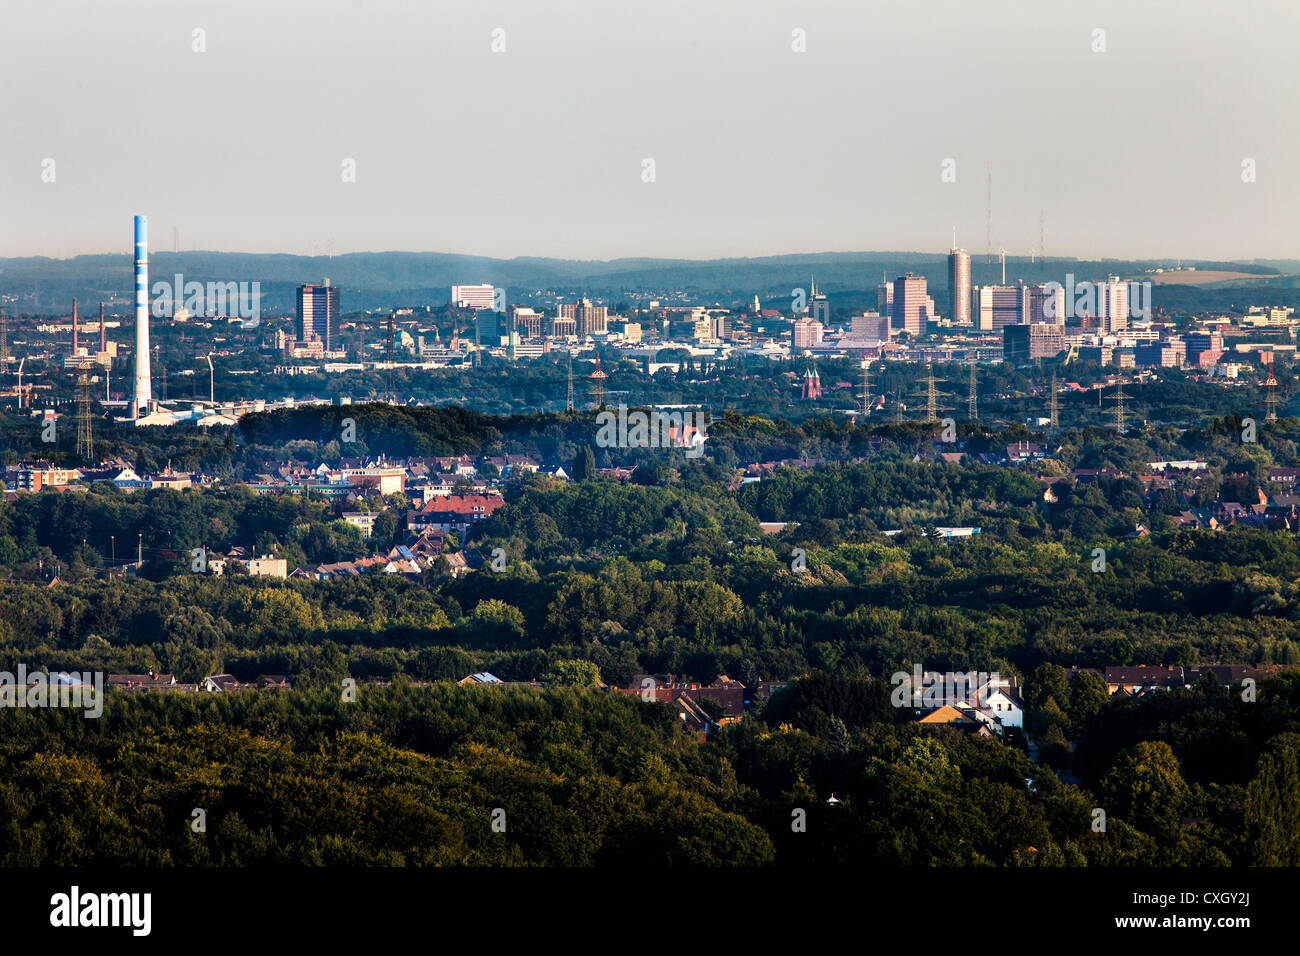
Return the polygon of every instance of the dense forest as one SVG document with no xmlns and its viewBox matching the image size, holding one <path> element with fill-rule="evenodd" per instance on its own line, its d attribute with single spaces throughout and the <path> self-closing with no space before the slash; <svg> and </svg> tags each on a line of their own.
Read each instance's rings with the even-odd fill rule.
<svg viewBox="0 0 1300 956">
<path fill-rule="evenodd" d="M 364 687 L 350 704 L 328 689 L 215 695 L 112 698 L 102 719 L 90 722 L 68 711 L 10 711 L 0 755 L 0 860 L 6 865 L 649 865 L 1015 865 L 1019 866 L 1300 865 L 1295 835 L 1300 819 L 1300 679 L 1265 681 L 1258 704 L 1243 704 L 1209 686 L 1114 703 L 1079 694 L 1064 707 L 1080 738 L 1081 784 L 1070 786 L 1005 743 L 910 725 L 891 707 L 882 681 L 812 674 L 773 699 L 762 714 L 695 742 L 666 706 L 592 689 L 511 690 L 457 687 Z"/>
</svg>

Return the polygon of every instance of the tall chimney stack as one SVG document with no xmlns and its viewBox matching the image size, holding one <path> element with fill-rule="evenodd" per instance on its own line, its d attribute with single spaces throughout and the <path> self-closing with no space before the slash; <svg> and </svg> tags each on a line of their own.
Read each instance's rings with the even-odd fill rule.
<svg viewBox="0 0 1300 956">
<path fill-rule="evenodd" d="M 72 354 L 75 358 L 78 353 L 78 303 L 75 296 L 73 300 L 72 323 Z"/>
<path fill-rule="evenodd" d="M 99 337 L 100 345 L 99 350 L 101 354 L 106 352 L 105 320 L 104 317 L 104 305 L 101 301 L 99 304 Z"/>
<path fill-rule="evenodd" d="M 147 245 L 147 217 L 138 215 L 134 219 L 136 302 L 135 381 L 133 404 L 133 418 L 138 418 L 142 412 L 147 416 L 151 399 L 150 348 L 149 339 L 149 301 Z"/>
</svg>

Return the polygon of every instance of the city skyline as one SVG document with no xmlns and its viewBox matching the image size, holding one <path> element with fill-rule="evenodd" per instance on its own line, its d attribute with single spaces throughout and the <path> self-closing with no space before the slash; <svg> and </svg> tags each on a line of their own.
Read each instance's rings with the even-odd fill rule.
<svg viewBox="0 0 1300 956">
<path fill-rule="evenodd" d="M 8 12 L 0 49 L 9 64 L 13 136 L 0 157 L 7 198 L 0 257 L 93 255 L 121 249 L 115 222 L 140 208 L 150 211 L 156 249 L 308 254 L 406 250 L 515 257 L 716 259 L 856 250 L 944 250 L 951 227 L 974 259 L 1003 248 L 1011 255 L 1235 260 L 1300 258 L 1290 225 L 1300 211 L 1288 168 L 1300 136 L 1289 116 L 1289 37 L 1296 35 L 1300 11 L 1278 2 L 1224 12 L 1205 2 L 1135 9 L 1116 3 L 998 17 L 952 2 L 911 10 L 866 11 L 829 0 L 758 14 L 730 1 L 701 12 L 680 1 L 602 12 L 568 0 L 543 11 L 505 2 L 484 10 L 373 9 L 344 1 L 183 9 L 142 0 L 129 18 L 117 10 L 86 9 L 55 59 L 34 39 L 60 27 L 59 12 L 35 7 Z M 127 130 L 143 128 L 141 143 L 125 149 Z M 94 71 L 65 66 L 94 60 Z"/>
</svg>

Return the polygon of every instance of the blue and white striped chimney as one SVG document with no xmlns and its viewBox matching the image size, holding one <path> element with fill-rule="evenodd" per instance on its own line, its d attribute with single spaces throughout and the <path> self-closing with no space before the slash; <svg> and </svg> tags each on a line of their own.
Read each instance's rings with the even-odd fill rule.
<svg viewBox="0 0 1300 956">
<path fill-rule="evenodd" d="M 134 219 L 134 251 L 136 294 L 135 387 L 133 405 L 134 417 L 148 414 L 151 397 L 150 346 L 149 333 L 149 300 L 147 234 L 147 217 L 138 215 Z"/>
</svg>

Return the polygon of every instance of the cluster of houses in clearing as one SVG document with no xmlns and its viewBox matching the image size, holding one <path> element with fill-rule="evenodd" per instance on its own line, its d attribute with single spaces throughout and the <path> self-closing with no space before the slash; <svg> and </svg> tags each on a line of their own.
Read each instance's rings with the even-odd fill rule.
<svg viewBox="0 0 1300 956">
<path fill-rule="evenodd" d="M 1255 500 L 1250 502 L 1220 501 L 1206 507 L 1189 507 L 1174 519 L 1176 525 L 1186 528 L 1211 530 L 1239 526 L 1263 527 L 1278 530 L 1300 531 L 1300 494 L 1295 493 L 1300 476 L 1300 468 L 1274 467 L 1267 472 L 1266 483 L 1275 491 L 1271 494 L 1259 489 Z M 1065 484 L 1077 489 L 1104 479 L 1131 479 L 1141 483 L 1145 503 L 1150 506 L 1159 492 L 1168 491 L 1179 494 L 1184 505 L 1190 504 L 1196 492 L 1188 488 L 1212 476 L 1205 459 L 1149 461 L 1150 475 L 1136 475 L 1113 468 L 1078 468 L 1065 475 L 1040 475 L 1037 480 L 1043 485 L 1042 499 L 1051 505 L 1059 500 L 1059 486 Z M 934 448 L 917 456 L 921 459 L 957 464 L 981 464 L 1011 466 L 1030 464 L 1049 458 L 1053 451 L 1045 444 L 1023 441 L 1010 444 L 1001 450 L 978 452 L 964 450 L 961 443 L 936 443 Z M 748 464 L 732 486 L 733 490 L 749 483 L 759 482 L 781 468 L 809 471 L 832 460 L 823 458 L 798 458 Z M 1134 532 L 1135 536 L 1146 536 L 1149 530 L 1139 525 Z M 856 464 L 868 459 L 858 457 L 850 460 Z"/>
<path fill-rule="evenodd" d="M 624 687 L 598 685 L 611 692 L 668 705 L 687 728 L 702 741 L 716 728 L 742 720 L 747 711 L 761 706 L 789 682 L 760 681 L 752 690 L 740 682 L 722 675 L 709 684 L 681 679 L 672 674 L 638 674 Z M 985 738 L 1004 738 L 1008 729 L 1023 729 L 1025 707 L 1016 677 L 991 674 L 969 684 L 957 683 L 960 692 L 914 708 L 919 726 L 945 727 Z M 1193 667 L 1138 665 L 1100 668 L 1066 668 L 1068 681 L 1086 672 L 1100 676 L 1111 696 L 1136 697 L 1173 689 L 1191 687 L 1211 674 L 1219 684 L 1238 685 L 1248 679 L 1261 680 L 1291 668 L 1285 665 L 1206 665 Z M 211 675 L 194 684 L 178 683 L 174 675 L 151 672 L 143 674 L 109 674 L 107 686 L 126 692 L 223 693 L 251 690 L 288 689 L 295 683 L 292 675 L 261 675 L 253 682 L 242 682 L 230 674 Z M 505 681 L 486 671 L 473 673 L 457 681 L 458 685 L 509 688 L 543 688 L 541 681 Z M 412 686 L 426 686 L 434 682 L 411 680 Z M 369 682 L 382 686 L 390 681 L 375 679 Z"/>
<path fill-rule="evenodd" d="M 760 681 L 752 691 L 740 682 L 722 675 L 709 684 L 679 679 L 675 674 L 638 674 L 623 688 L 600 683 L 600 687 L 617 694 L 636 697 L 644 701 L 664 703 L 671 707 L 685 726 L 702 740 L 717 727 L 737 722 L 743 718 L 747 710 L 762 706 L 772 694 L 786 686 L 787 682 Z M 504 682 L 487 671 L 470 675 L 458 682 L 462 685 L 477 685 L 497 687 L 542 686 L 538 681 Z M 710 716 L 705 700 L 713 702 L 714 708 L 720 712 L 716 719 Z"/>
<path fill-rule="evenodd" d="M 722 675 L 709 684 L 679 679 L 676 674 L 638 674 L 624 687 L 611 687 L 613 692 L 650 701 L 668 704 L 687 728 L 703 739 L 715 728 L 742 720 L 747 710 L 762 706 L 772 694 L 786 686 L 786 682 L 760 681 L 752 690 L 741 682 Z M 712 708 L 720 712 L 716 719 L 710 716 L 704 701 L 712 701 Z"/>
<path fill-rule="evenodd" d="M 215 483 L 214 477 L 198 473 L 175 471 L 169 465 L 161 472 L 142 476 L 120 458 L 102 462 L 98 468 L 56 466 L 46 461 L 27 462 L 5 468 L 0 476 L 8 497 L 12 500 L 20 493 L 35 493 L 44 490 L 85 490 L 96 482 L 105 481 L 126 492 L 164 488 L 179 490 L 210 486 Z"/>
<path fill-rule="evenodd" d="M 627 687 L 599 686 L 614 693 L 637 697 L 645 701 L 666 703 L 674 710 L 683 724 L 702 740 L 715 728 L 742 720 L 748 709 L 761 706 L 772 694 L 786 686 L 786 682 L 760 681 L 752 692 L 740 682 L 721 675 L 710 684 L 681 680 L 672 674 L 641 674 L 634 677 Z M 253 682 L 242 682 L 232 675 L 224 673 L 205 677 L 197 683 L 179 683 L 174 674 L 150 672 L 139 674 L 109 674 L 107 686 L 124 692 L 213 693 L 292 688 L 295 678 L 291 675 L 261 675 Z M 543 688 L 541 681 L 505 681 L 488 672 L 476 672 L 457 681 L 458 685 L 509 688 Z M 715 720 L 705 709 L 704 700 L 713 701 L 722 714 Z M 412 686 L 427 686 L 434 682 L 411 680 Z M 384 685 L 390 681 L 375 679 L 369 683 Z"/>
<path fill-rule="evenodd" d="M 569 480 L 569 472 L 562 462 L 541 463 L 528 455 L 460 456 L 358 459 L 345 457 L 336 463 L 322 463 L 312 466 L 297 462 L 280 462 L 248 483 L 257 493 L 313 493 L 329 499 L 356 499 L 373 492 L 384 494 L 403 493 L 420 502 L 461 493 L 483 495 L 494 494 L 501 481 L 522 473 L 541 473 L 563 481 Z"/>
<path fill-rule="evenodd" d="M 236 547 L 227 552 L 205 551 L 206 572 L 218 576 L 228 573 L 233 565 L 238 565 L 251 576 L 285 579 L 330 581 L 343 579 L 369 573 L 396 574 L 419 580 L 426 572 L 440 569 L 454 577 L 482 567 L 485 559 L 477 549 L 465 549 L 453 552 L 445 549 L 445 532 L 428 530 L 421 533 L 411 544 L 395 546 L 386 552 L 352 560 L 297 567 L 290 571 L 286 560 L 269 555 L 254 557 L 243 547 Z M 163 551 L 161 556 L 176 559 L 182 557 L 177 553 Z"/>
<path fill-rule="evenodd" d="M 1007 728 L 1023 728 L 1024 707 L 1016 676 L 1001 677 L 995 673 L 971 684 L 958 683 L 959 693 L 939 701 L 936 705 L 917 708 L 919 724 L 929 726 L 945 726 L 983 737 L 1002 737 Z"/>
<path fill-rule="evenodd" d="M 1289 665 L 1276 664 L 1258 665 L 1230 665 L 1214 664 L 1195 666 L 1171 666 L 1149 665 L 1111 666 L 1103 668 L 1066 668 L 1067 678 L 1071 682 L 1081 673 L 1093 673 L 1104 681 L 1108 693 L 1113 696 L 1141 697 L 1160 691 L 1195 686 L 1209 674 L 1220 684 L 1240 686 L 1244 680 L 1259 681 L 1293 668 Z"/>
<path fill-rule="evenodd" d="M 963 687 L 955 699 L 945 699 L 933 705 L 916 708 L 919 724 L 930 726 L 946 726 L 984 737 L 1003 737 L 1005 728 L 1023 728 L 1024 706 L 1015 675 L 1005 678 L 992 675 L 980 684 Z M 1239 686 L 1247 679 L 1260 681 L 1290 668 L 1286 665 L 1224 665 L 1216 664 L 1189 667 L 1152 665 L 1110 666 L 1103 668 L 1066 668 L 1067 679 L 1072 682 L 1080 673 L 1096 674 L 1105 684 L 1108 695 L 1124 697 L 1142 697 L 1152 693 L 1193 686 L 1211 674 L 1218 684 Z"/>
<path fill-rule="evenodd" d="M 152 692 L 181 693 L 224 693 L 247 690 L 288 690 L 292 685 L 295 677 L 288 675 L 266 674 L 259 676 L 254 682 L 241 682 L 229 673 L 207 676 L 197 683 L 179 683 L 174 674 L 167 674 L 150 671 L 146 673 L 126 674 L 108 674 L 107 686 L 127 693 Z"/>
<path fill-rule="evenodd" d="M 1300 496 L 1294 493 L 1300 468 L 1269 468 L 1264 484 L 1273 491 L 1258 489 L 1254 500 L 1245 502 L 1219 500 L 1207 506 L 1187 507 L 1172 519 L 1177 527 L 1198 530 L 1219 530 L 1235 526 L 1300 531 Z M 1183 505 L 1189 505 L 1196 495 L 1194 487 L 1211 476 L 1205 459 L 1149 462 L 1150 475 L 1134 475 L 1112 468 L 1076 469 L 1065 476 L 1041 476 L 1037 479 L 1044 485 L 1043 500 L 1049 504 L 1059 501 L 1058 486 L 1064 483 L 1076 488 L 1105 479 L 1133 479 L 1141 484 L 1146 505 L 1150 506 L 1161 491 L 1178 494 Z M 1138 537 L 1147 536 L 1148 530 L 1139 524 L 1133 534 Z"/>
<path fill-rule="evenodd" d="M 445 550 L 445 533 L 424 531 L 409 545 L 397 545 L 385 554 L 374 555 L 368 558 L 296 568 L 288 577 L 295 579 L 318 580 L 337 580 L 367 573 L 396 574 L 417 580 L 427 572 L 442 569 L 454 577 L 482 567 L 485 559 L 477 549 Z"/>
</svg>

